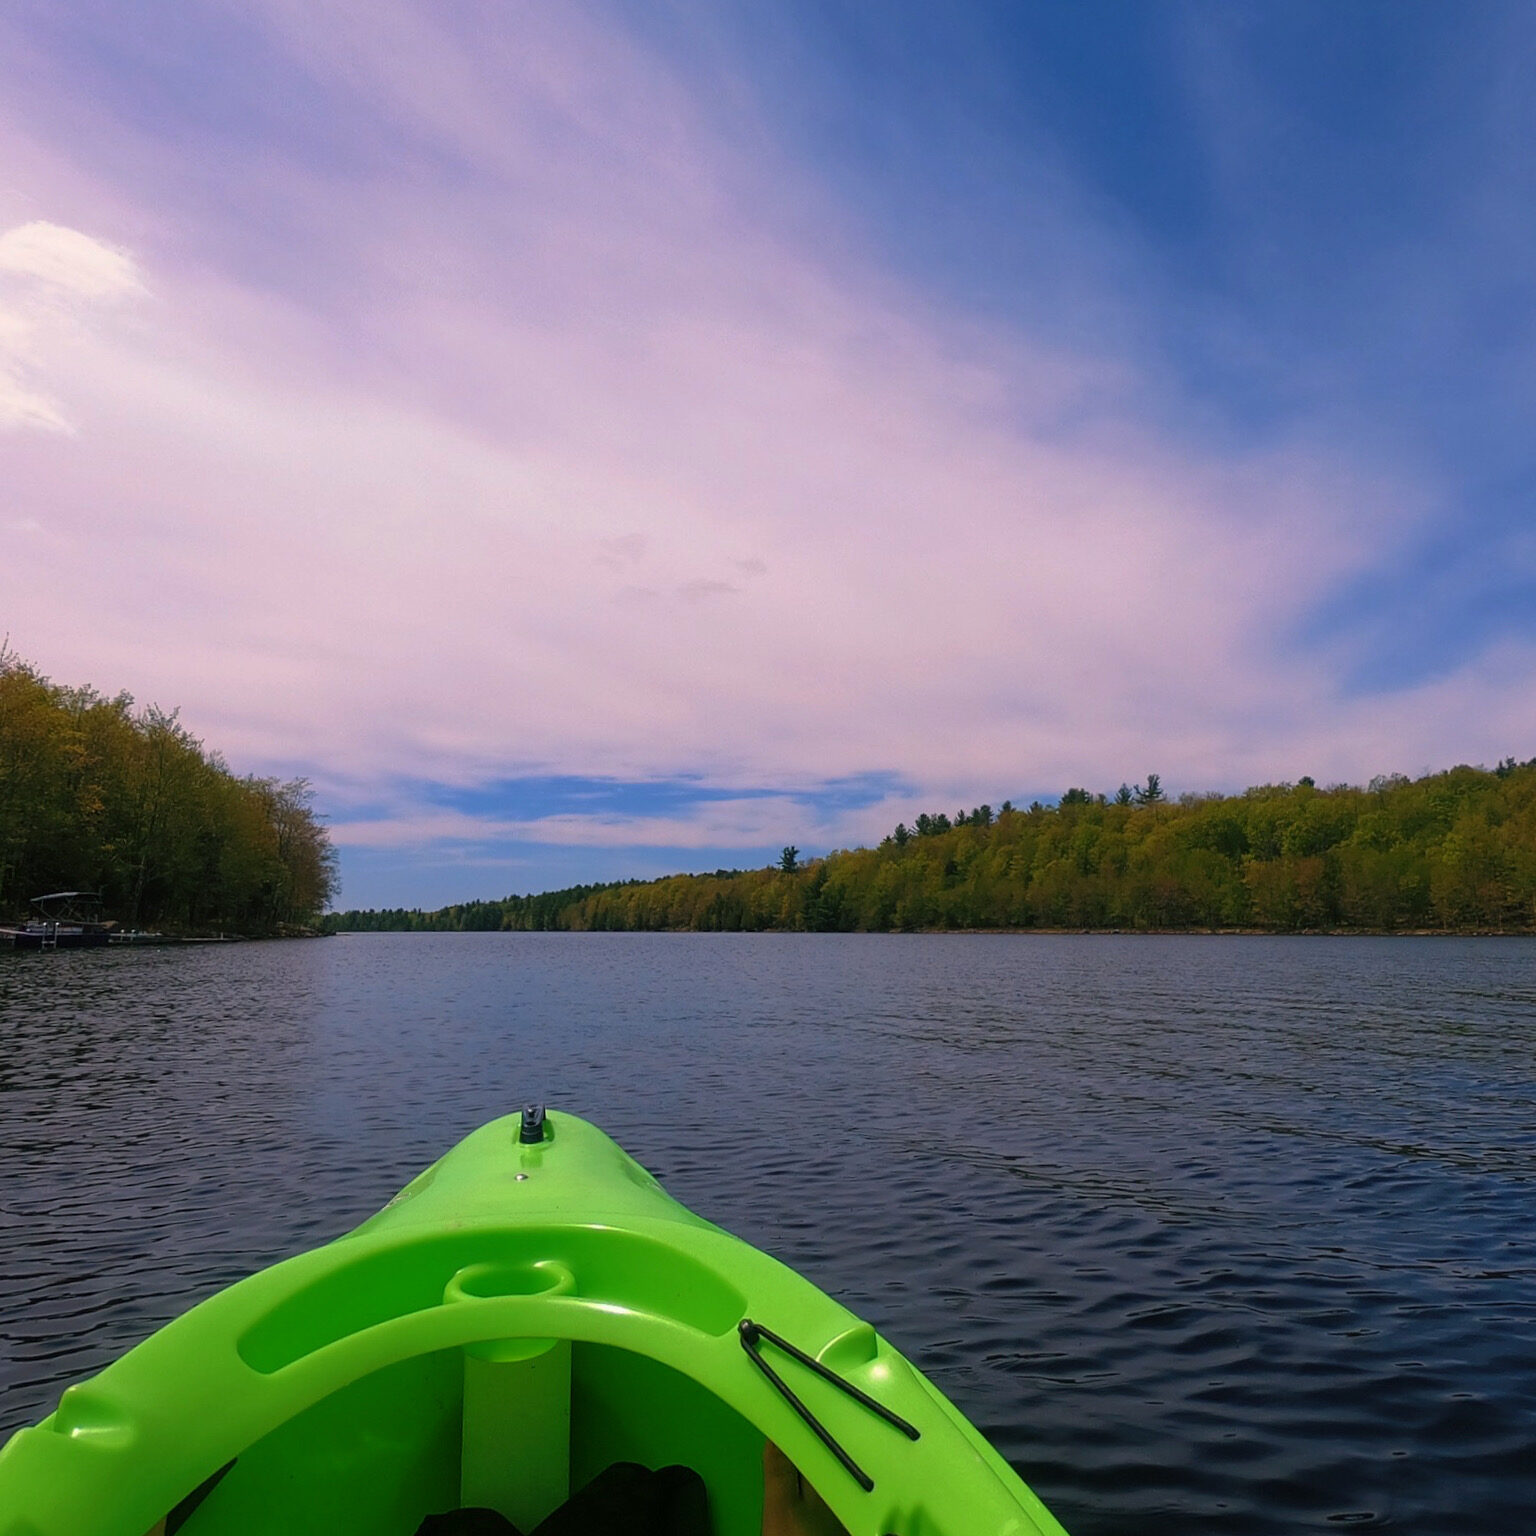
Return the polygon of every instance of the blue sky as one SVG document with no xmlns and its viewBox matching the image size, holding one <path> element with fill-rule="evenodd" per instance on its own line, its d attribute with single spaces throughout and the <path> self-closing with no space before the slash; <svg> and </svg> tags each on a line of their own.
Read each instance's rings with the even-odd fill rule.
<svg viewBox="0 0 1536 1536">
<path fill-rule="evenodd" d="M 105 4 L 13 6 L 0 21 L 0 526 L 13 553 L 0 578 L 10 643 L 50 674 L 171 704 L 239 769 L 310 776 L 342 850 L 345 905 L 428 904 L 604 877 L 765 862 L 787 841 L 810 851 L 868 840 L 920 810 L 1105 787 L 1158 770 L 1173 789 L 1227 788 L 1310 773 L 1322 782 L 1536 753 L 1536 541 L 1531 522 L 1536 18 L 1520 4 L 725 4 L 510 6 L 207 4 L 140 13 Z"/>
</svg>

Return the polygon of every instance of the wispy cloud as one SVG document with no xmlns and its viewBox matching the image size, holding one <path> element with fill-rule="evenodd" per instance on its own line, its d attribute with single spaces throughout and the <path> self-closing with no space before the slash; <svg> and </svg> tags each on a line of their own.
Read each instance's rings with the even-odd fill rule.
<svg viewBox="0 0 1536 1536">
<path fill-rule="evenodd" d="M 760 853 L 798 838 L 828 848 L 882 835 L 896 819 L 909 787 L 877 776 L 853 781 L 839 781 L 786 791 L 769 789 L 734 793 L 692 780 L 619 782 L 576 778 L 535 779 L 465 787 L 425 784 L 399 784 L 382 801 L 373 786 L 337 787 L 332 799 L 356 798 L 353 807 L 332 824 L 332 834 L 341 848 L 400 849 L 455 848 L 480 852 L 506 848 L 672 849 L 685 858 L 700 850 Z"/>
<path fill-rule="evenodd" d="M 90 311 L 145 292 L 136 265 L 128 253 L 73 229 L 38 219 L 0 232 L 0 432 L 24 428 L 67 433 L 71 426 L 59 402 L 48 393 L 47 382 L 55 359 L 78 343 Z"/>
<path fill-rule="evenodd" d="M 49 297 L 94 300 L 110 299 L 143 292 L 143 285 L 133 260 L 128 254 L 80 232 L 44 221 L 37 220 L 14 227 L 0 236 L 0 278 L 33 282 Z"/>
<path fill-rule="evenodd" d="M 664 817 L 560 814 L 521 820 L 501 820 L 459 812 L 419 812 L 404 817 L 338 822 L 330 828 L 339 847 L 405 848 L 452 843 L 480 846 L 503 843 L 610 848 L 670 848 L 689 852 L 702 848 L 761 848 L 784 836 L 786 827 L 797 828 L 808 823 L 804 808 L 796 802 L 769 808 L 760 800 L 742 802 L 716 801 L 692 817 Z"/>
</svg>

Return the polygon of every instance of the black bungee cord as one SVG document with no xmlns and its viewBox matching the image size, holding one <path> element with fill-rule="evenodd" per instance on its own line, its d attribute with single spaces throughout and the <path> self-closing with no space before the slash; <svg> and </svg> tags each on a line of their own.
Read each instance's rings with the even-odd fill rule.
<svg viewBox="0 0 1536 1536">
<path fill-rule="evenodd" d="M 865 1492 L 873 1491 L 874 1482 L 762 1356 L 760 1348 L 763 1341 L 771 1344 L 840 1390 L 914 1442 L 921 1438 L 918 1429 L 838 1374 L 767 1327 L 747 1317 L 738 1324 L 738 1334 L 748 1357 Z"/>
</svg>

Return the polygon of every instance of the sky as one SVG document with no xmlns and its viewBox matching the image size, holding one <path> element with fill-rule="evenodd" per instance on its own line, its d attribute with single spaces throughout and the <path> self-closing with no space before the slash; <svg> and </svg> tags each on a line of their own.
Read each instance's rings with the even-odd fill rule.
<svg viewBox="0 0 1536 1536">
<path fill-rule="evenodd" d="M 112 0 L 13 0 L 0 11 L 0 633 L 47 676 L 168 707 L 238 772 L 309 778 L 341 858 L 340 906 L 434 905 L 602 879 L 752 865 L 874 841 L 916 813 L 1161 778 L 1174 794 L 1286 781 L 1348 782 L 1536 754 L 1536 16 L 1527 5 L 1400 0 L 1272 4 L 692 0 L 598 3 L 214 0 L 126 8 Z"/>
</svg>

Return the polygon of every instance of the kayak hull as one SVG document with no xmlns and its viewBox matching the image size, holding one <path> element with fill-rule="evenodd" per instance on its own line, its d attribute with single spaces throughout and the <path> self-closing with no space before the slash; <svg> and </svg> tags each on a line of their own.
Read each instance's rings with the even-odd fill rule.
<svg viewBox="0 0 1536 1536">
<path fill-rule="evenodd" d="M 875 1330 L 783 1265 L 683 1208 L 601 1131 L 574 1116 L 551 1113 L 534 1143 L 514 1116 L 476 1131 L 352 1234 L 262 1272 L 209 1299 L 61 1398 L 59 1410 L 0 1449 L 0 1536 L 143 1536 L 166 1522 L 167 1536 L 309 1536 L 413 1532 L 422 1517 L 482 1498 L 526 1528 L 613 1461 L 690 1465 L 703 1476 L 717 1536 L 756 1536 L 761 1516 L 763 1439 L 780 1445 L 854 1536 L 1061 1536 L 1058 1524 L 977 1431 Z M 914 1442 L 835 1383 L 788 1358 L 771 1361 L 816 1424 L 792 1407 L 743 1345 L 742 1319 L 755 1319 L 918 1431 Z"/>
</svg>

